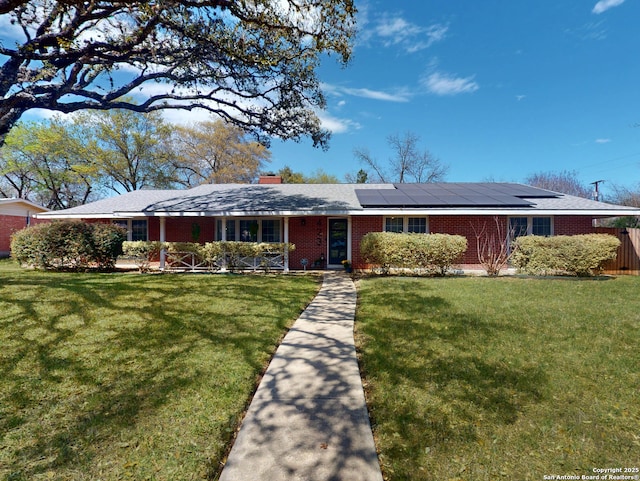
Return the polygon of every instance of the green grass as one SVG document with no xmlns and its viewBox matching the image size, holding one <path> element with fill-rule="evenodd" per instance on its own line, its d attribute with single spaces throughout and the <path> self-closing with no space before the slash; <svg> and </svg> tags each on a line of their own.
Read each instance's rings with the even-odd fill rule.
<svg viewBox="0 0 640 481">
<path fill-rule="evenodd" d="M 194 480 L 214 477 L 260 374 L 281 337 L 319 288 L 317 278 L 298 276 L 85 274 L 22 271 L 6 260 L 0 263 L 0 479 L 7 480 Z"/>
<path fill-rule="evenodd" d="M 640 277 L 622 277 L 609 280 L 490 278 L 371 278 L 360 281 L 357 332 L 357 343 L 366 380 L 366 390 L 385 477 L 389 480 L 542 480 L 544 475 L 593 475 L 593 468 L 639 466 L 640 458 Z"/>
</svg>

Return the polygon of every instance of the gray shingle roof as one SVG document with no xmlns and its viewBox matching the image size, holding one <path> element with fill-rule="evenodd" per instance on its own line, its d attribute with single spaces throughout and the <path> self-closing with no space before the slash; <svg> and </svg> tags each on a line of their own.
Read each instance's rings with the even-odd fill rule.
<svg viewBox="0 0 640 481">
<path fill-rule="evenodd" d="M 520 184 L 502 183 L 441 183 L 437 184 L 324 184 L 215 184 L 203 185 L 187 190 L 140 190 L 66 210 L 48 213 L 41 217 L 103 217 L 149 215 L 249 215 L 360 214 L 394 212 L 399 210 L 422 211 L 426 214 L 438 212 L 456 213 L 485 212 L 489 209 L 498 210 L 502 213 L 530 211 L 533 215 L 538 211 L 561 211 L 598 215 L 599 211 L 606 215 L 640 215 L 639 210 L 561 194 Z M 367 199 L 377 197 L 393 200 L 388 203 L 367 205 Z"/>
</svg>

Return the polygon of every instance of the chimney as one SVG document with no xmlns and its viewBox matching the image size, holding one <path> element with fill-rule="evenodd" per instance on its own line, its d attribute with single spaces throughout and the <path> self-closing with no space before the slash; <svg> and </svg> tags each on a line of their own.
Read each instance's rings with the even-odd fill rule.
<svg viewBox="0 0 640 481">
<path fill-rule="evenodd" d="M 278 175 L 272 174 L 268 174 L 270 175 L 260 175 L 258 183 L 261 184 L 282 184 L 282 177 Z"/>
</svg>

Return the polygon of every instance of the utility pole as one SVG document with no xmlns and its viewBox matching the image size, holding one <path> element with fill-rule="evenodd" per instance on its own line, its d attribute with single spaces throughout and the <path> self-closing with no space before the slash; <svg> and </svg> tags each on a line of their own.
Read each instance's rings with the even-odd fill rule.
<svg viewBox="0 0 640 481">
<path fill-rule="evenodd" d="M 605 182 L 604 180 L 598 180 L 596 181 L 590 183 L 590 184 L 595 186 L 594 195 L 594 199 L 595 201 L 599 201 L 599 184 Z"/>
</svg>

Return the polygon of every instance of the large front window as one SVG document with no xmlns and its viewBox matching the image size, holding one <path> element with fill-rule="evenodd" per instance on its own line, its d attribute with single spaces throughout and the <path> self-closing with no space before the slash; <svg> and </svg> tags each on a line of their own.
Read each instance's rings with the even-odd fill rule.
<svg viewBox="0 0 640 481">
<path fill-rule="evenodd" d="M 262 242 L 266 242 L 275 243 L 280 242 L 280 220 L 264 219 L 266 220 L 262 220 Z"/>
<path fill-rule="evenodd" d="M 246 220 L 239 220 L 239 231 L 240 237 L 238 240 L 245 242 L 255 242 L 258 240 L 258 236 L 259 224 L 257 220 L 253 219 Z"/>
<path fill-rule="evenodd" d="M 148 223 L 146 219 L 136 220 L 130 220 L 114 220 L 113 223 L 127 230 L 127 239 L 133 241 L 148 241 Z"/>
<path fill-rule="evenodd" d="M 552 236 L 553 234 L 553 223 L 551 217 L 509 217 L 509 231 L 512 239 L 523 235 Z"/>
<path fill-rule="evenodd" d="M 405 233 L 428 233 L 427 217 L 407 217 L 401 216 L 399 217 L 385 217 L 384 229 L 386 232 Z"/>
<path fill-rule="evenodd" d="M 228 241 L 257 242 L 277 243 L 282 241 L 282 224 L 281 219 L 228 219 L 223 223 L 223 219 L 217 219 L 216 224 L 216 240 L 223 240 L 222 230 L 224 224 L 226 230 L 224 238 Z"/>
</svg>

